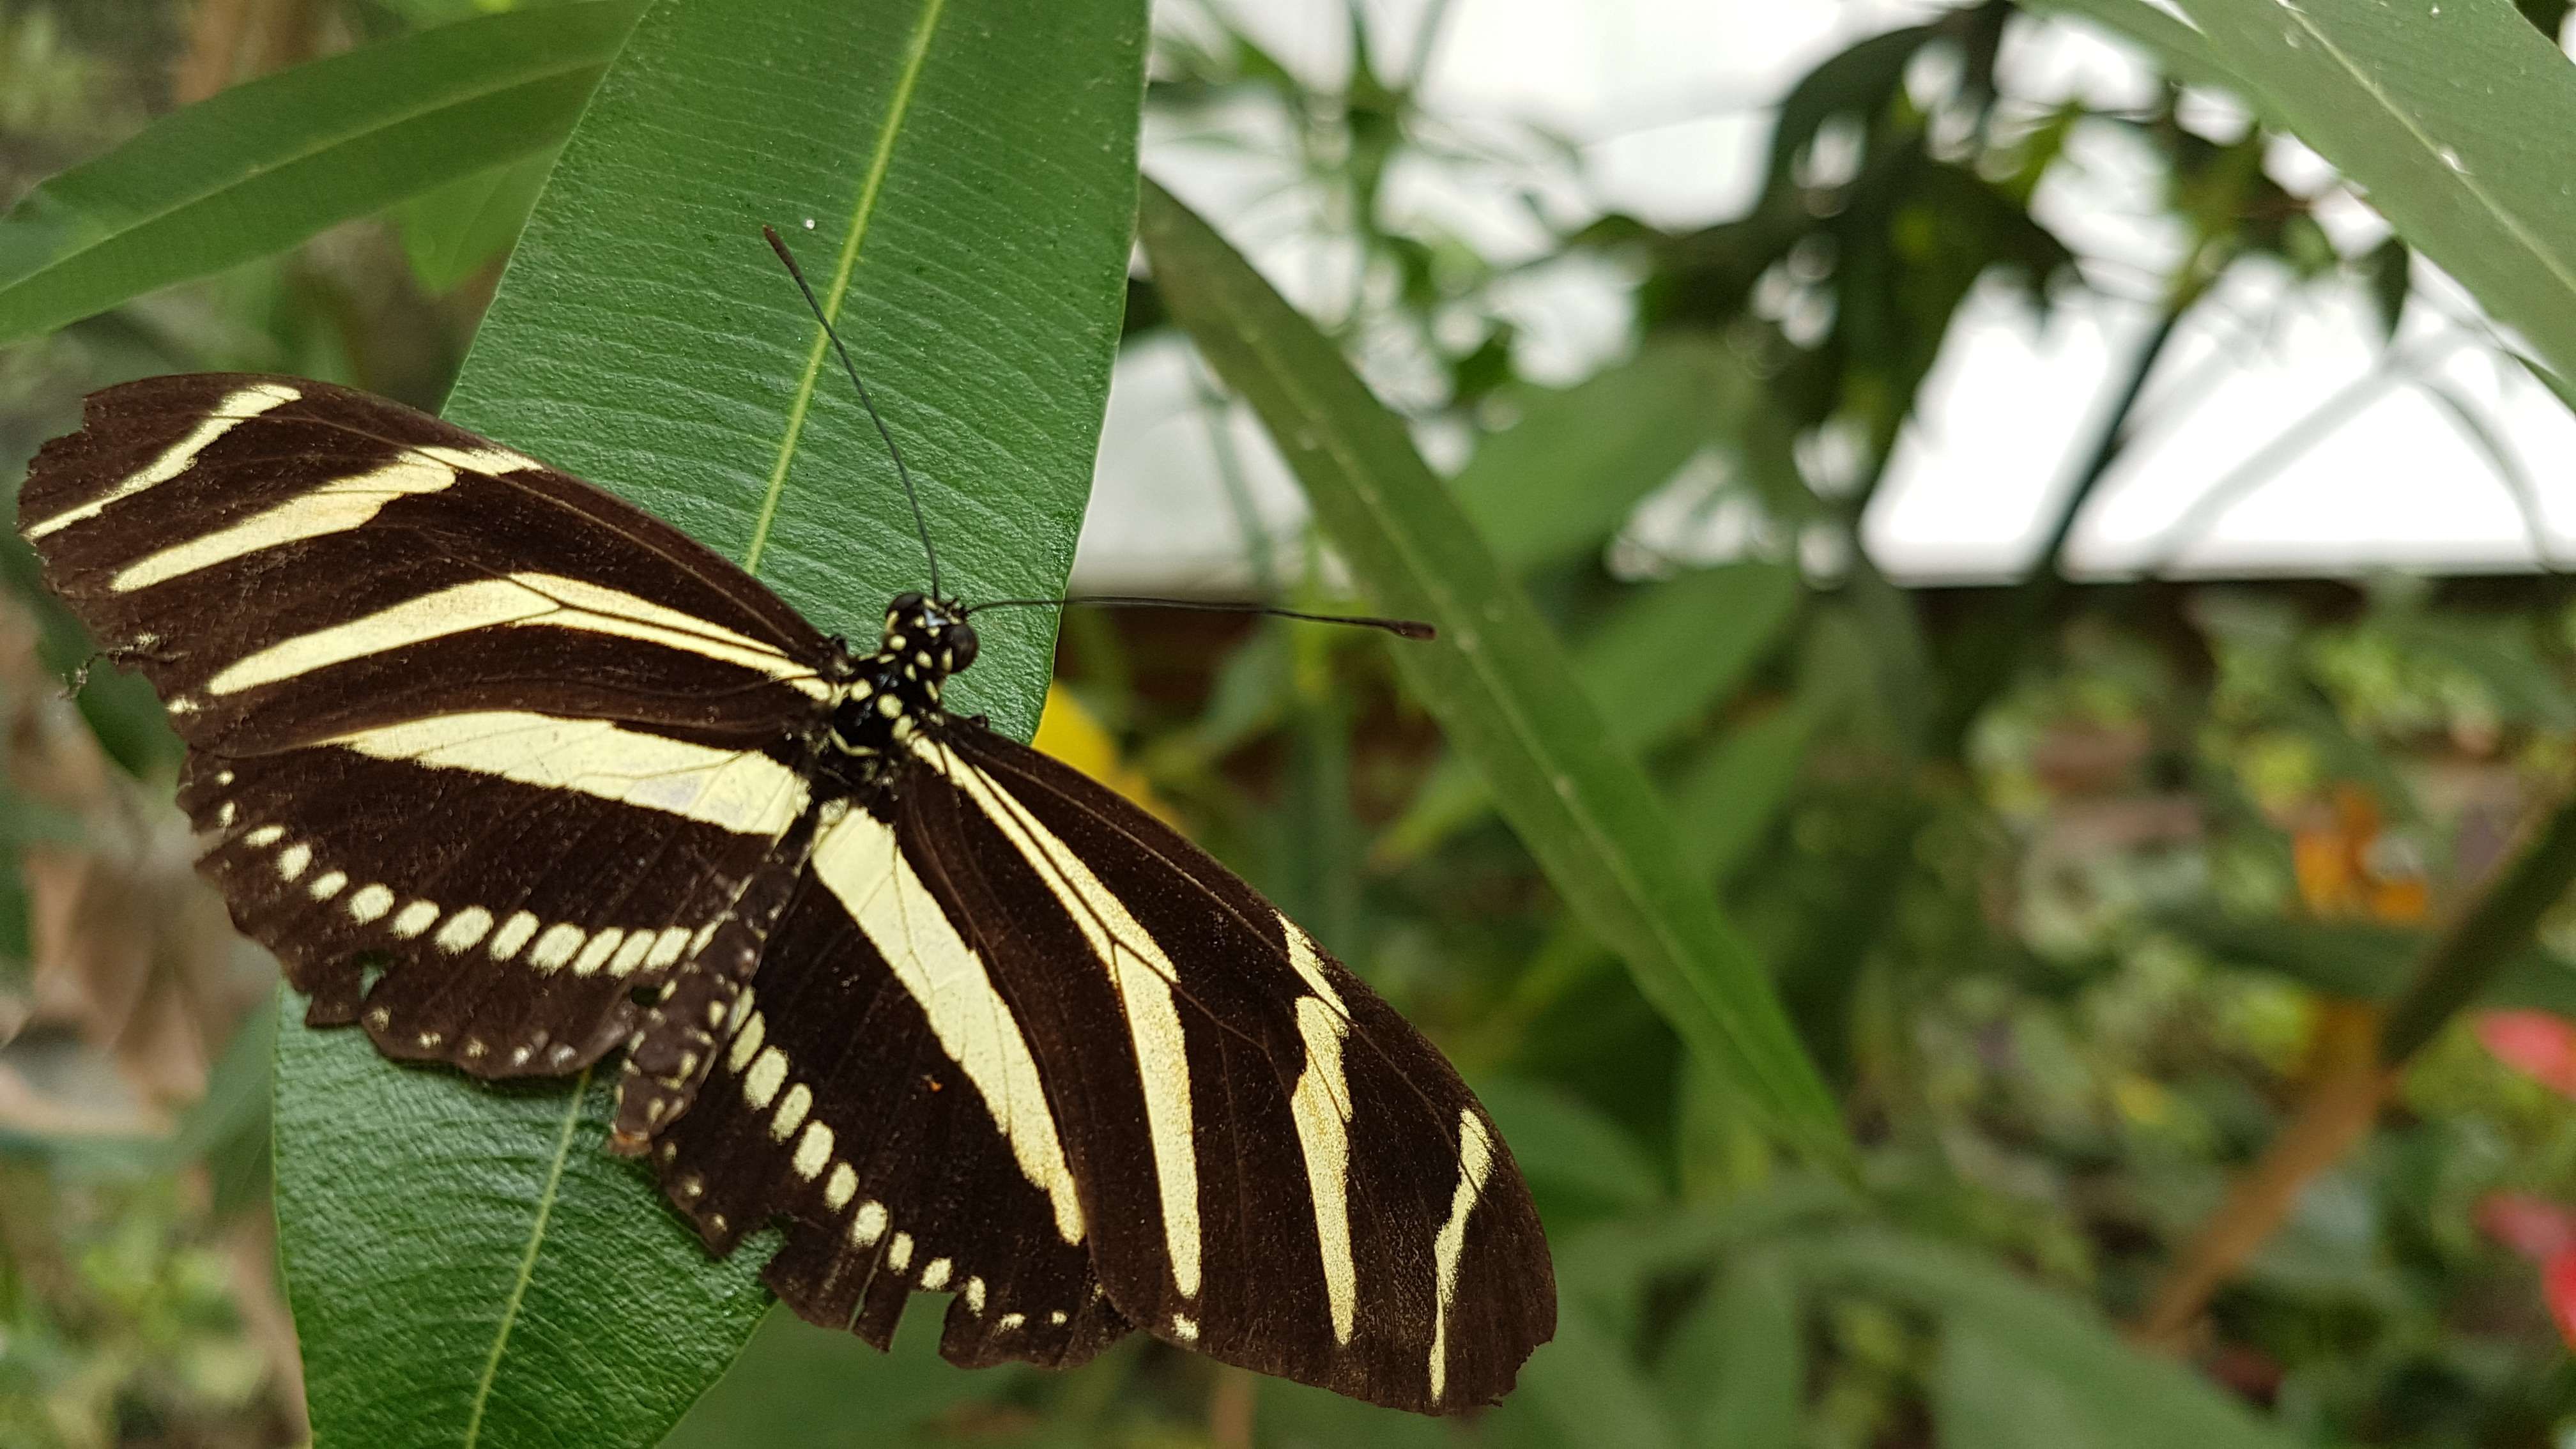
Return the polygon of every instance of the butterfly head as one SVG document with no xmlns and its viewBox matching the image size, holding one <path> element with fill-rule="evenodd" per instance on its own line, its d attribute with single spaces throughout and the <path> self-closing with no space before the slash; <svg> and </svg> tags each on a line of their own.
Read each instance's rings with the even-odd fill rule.
<svg viewBox="0 0 2576 1449">
<path fill-rule="evenodd" d="M 844 753 L 861 756 L 899 755 L 915 731 L 941 714 L 941 688 L 948 676 L 969 666 L 977 656 L 978 640 L 958 603 L 908 591 L 890 602 L 878 651 L 855 662 L 832 714 L 832 740 Z"/>
<path fill-rule="evenodd" d="M 939 679 L 969 667 L 977 655 L 978 639 L 957 601 L 931 598 L 914 591 L 896 596 L 888 605 L 879 656 L 909 667 L 925 679 Z"/>
</svg>

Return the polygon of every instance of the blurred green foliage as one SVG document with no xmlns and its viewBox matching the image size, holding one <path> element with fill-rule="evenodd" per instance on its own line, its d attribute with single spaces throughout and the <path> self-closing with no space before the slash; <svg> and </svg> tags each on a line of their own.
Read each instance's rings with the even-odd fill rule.
<svg viewBox="0 0 2576 1449">
<path fill-rule="evenodd" d="M 2454 1031 L 2423 1054 L 2367 1147 L 2314 1182 L 2176 1363 L 2121 1339 L 2180 1245 L 2283 1122 L 2341 1014 L 2396 993 L 2430 937 L 2576 773 L 2576 594 L 2561 577 L 2077 585 L 2046 555 L 2016 587 L 1919 591 L 1878 574 L 1856 531 L 1965 301 L 2000 288 L 2039 315 L 2103 293 L 2181 319 L 2239 272 L 2368 297 L 2395 334 L 2422 234 L 2340 250 L 2303 192 L 2267 170 L 2272 132 L 2210 118 L 2174 85 L 2122 112 L 2012 94 L 1997 57 L 2046 15 L 2089 15 L 2194 82 L 2257 72 L 2148 5 L 1975 3 L 1861 40 L 1812 68 L 1777 104 L 1764 181 L 1743 214 L 1687 226 L 1550 211 L 1539 255 L 1494 257 L 1397 200 L 1407 167 L 1532 194 L 1582 177 L 1568 137 L 1465 135 L 1421 98 L 1421 33 L 1352 13 L 1352 69 L 1318 83 L 1194 5 L 1163 17 L 1148 115 L 1277 179 L 1275 215 L 1347 265 L 1311 314 L 1423 434 L 1466 443 L 1451 492 L 1565 644 L 1613 739 L 1659 782 L 1682 858 L 1751 942 L 1863 1148 L 1857 1184 L 1787 1160 L 1562 903 L 1368 637 L 1129 616 L 1069 620 L 1058 672 L 1197 836 L 1301 917 L 1471 1073 L 1531 1179 L 1557 1252 L 1564 1322 L 1511 1399 L 1462 1433 L 1493 1445 L 2532 1446 L 2576 1443 L 2576 1379 L 2529 1265 L 2479 1232 L 2478 1205 L 2500 1190 L 2576 1199 L 2576 1112 Z M 82 1031 L 41 1014 L 0 1065 L 0 1444 L 291 1443 L 301 1424 L 264 1262 L 267 1027 L 256 1019 L 213 1071 L 203 1103 L 106 1134 L 31 1114 L 17 1093 L 129 1105 Z M 251 366 L 341 379 L 427 405 L 442 397 L 558 136 L 534 120 L 487 164 L 355 200 L 311 241 L 207 251 L 198 276 L 0 350 L 0 478 L 70 422 L 86 389 L 154 371 Z M 1072 1375 L 948 1370 L 916 1321 L 889 1357 L 775 1314 L 670 1444 L 1229 1444 L 1455 1443 L 1449 1428 L 1234 1374 L 1139 1339 Z M 535 6 L 442 0 L 174 5 L 163 0 L 0 0 L 0 198 L 100 156 L 172 104 L 170 75 L 222 13 L 304 27 L 277 61 Z M 2051 232 L 2032 201 L 2081 163 L 2085 141 L 2150 162 L 2179 261 L 2143 279 Z M 1571 384 L 1523 376 L 1515 282 L 1573 266 L 1630 278 L 1635 346 Z M 0 1036 L 29 1005 L 44 861 L 82 821 L 16 775 L 0 807 Z M 175 755 L 147 691 L 101 672 L 78 695 L 104 757 L 165 791 Z M 44 668 L 0 680 L 12 720 L 43 709 L 86 650 L 11 539 L 0 560 Z M 2490 982 L 2483 1004 L 2576 1009 L 2576 920 L 2551 918 Z M 1744 521 L 1737 558 L 1668 557 L 1631 525 L 1639 503 Z M 2119 415 L 2066 483 L 2067 519 L 2119 453 Z M 2102 403 L 2122 415 L 2169 334 L 2152 327 Z M 1130 291 L 1129 344 L 1165 336 L 1170 314 L 1145 280 Z M 1314 550 L 1287 550 L 1282 593 L 1327 598 Z M 0 280 L 41 242 L 0 219 Z M 2554 33 L 2564 5 L 2520 7 Z"/>
</svg>

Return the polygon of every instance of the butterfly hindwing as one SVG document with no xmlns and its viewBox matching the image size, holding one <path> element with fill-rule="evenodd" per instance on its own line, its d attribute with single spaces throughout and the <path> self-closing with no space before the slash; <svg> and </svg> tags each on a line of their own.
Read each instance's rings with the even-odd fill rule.
<svg viewBox="0 0 2576 1449">
<path fill-rule="evenodd" d="M 956 1362 L 1076 1360 L 1133 1324 L 1211 1357 L 1405 1408 L 1442 1413 L 1492 1402 L 1554 1325 L 1553 1282 L 1530 1198 L 1483 1109 L 1420 1034 L 1239 879 L 1158 822 L 1073 771 L 968 722 L 919 739 L 916 762 L 877 799 L 825 827 L 770 952 L 827 968 L 762 974 L 698 1103 L 667 1134 L 666 1189 L 717 1246 L 773 1217 L 788 1227 L 768 1280 L 807 1316 L 882 1340 L 911 1290 L 953 1292 L 943 1351 Z"/>
<path fill-rule="evenodd" d="M 942 1347 L 949 1359 L 970 1366 L 1015 1359 L 1062 1367 L 1084 1360 L 1128 1330 L 1092 1274 L 1089 1224 L 1017 1019 L 914 860 L 898 854 L 894 826 L 864 809 L 829 807 L 806 871 L 767 946 L 775 959 L 800 962 L 798 971 L 764 971 L 734 1012 L 720 1057 L 689 1111 L 656 1142 L 666 1193 L 718 1252 L 769 1220 L 784 1224 L 786 1241 L 765 1271 L 770 1285 L 808 1320 L 853 1330 L 884 1347 L 911 1291 L 954 1294 Z"/>
<path fill-rule="evenodd" d="M 1086 1084 L 1080 1109 L 1064 1113 L 1086 1194 L 1105 1203 L 1096 1261 L 1112 1301 L 1143 1329 L 1212 1357 L 1382 1403 L 1441 1413 L 1499 1398 L 1530 1349 L 1553 1332 L 1554 1292 L 1544 1243 L 1528 1192 L 1484 1111 L 1439 1053 L 1367 987 L 1231 872 L 1151 816 L 1065 765 L 971 725 L 946 732 L 922 751 L 935 776 L 904 791 L 928 852 L 955 856 L 949 873 L 983 879 L 989 949 L 1006 992 L 1094 996 L 1089 1011 L 1023 1012 L 1046 1081 Z"/>
<path fill-rule="evenodd" d="M 781 721 L 813 713 L 821 638 L 759 585 L 674 529 L 582 482 L 427 415 L 329 384 L 251 374 L 154 378 L 92 395 L 84 429 L 39 454 L 20 499 L 20 527 L 44 556 L 47 577 L 113 658 L 144 670 L 191 750 L 180 794 L 238 925 L 280 955 L 319 1023 L 359 1021 L 390 1055 L 447 1060 L 482 1076 L 563 1071 L 597 1057 L 641 1022 L 629 994 L 665 979 L 730 913 L 806 806 L 810 786 Z"/>
</svg>

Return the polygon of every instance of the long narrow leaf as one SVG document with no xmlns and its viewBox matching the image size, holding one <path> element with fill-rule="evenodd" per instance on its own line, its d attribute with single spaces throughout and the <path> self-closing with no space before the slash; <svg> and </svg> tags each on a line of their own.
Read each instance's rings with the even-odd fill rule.
<svg viewBox="0 0 2576 1449">
<path fill-rule="evenodd" d="M 414 275 L 421 285 L 435 293 L 450 290 L 513 244 L 557 159 L 553 150 L 544 150 L 431 189 L 399 203 L 394 213 Z"/>
<path fill-rule="evenodd" d="M 1794 1449 L 1799 1443 L 1808 1377 L 1801 1303 L 1795 1280 L 1775 1257 L 1755 1251 L 1728 1265 L 1697 1307 L 1676 1325 L 1657 1365 L 1657 1377 L 1673 1419 L 1696 1430 L 1689 1442 L 1735 1449 Z"/>
<path fill-rule="evenodd" d="M 1643 752 L 1663 743 L 1734 689 L 1770 649 L 1795 612 L 1799 597 L 1798 575 L 1785 565 L 1746 562 L 1692 572 L 1633 591 L 1572 653 L 1578 677 L 1622 749 Z M 1491 802 L 1473 767 L 1453 757 L 1432 772 L 1403 816 L 1387 828 L 1375 852 L 1381 861 L 1398 862 L 1418 856 L 1483 815 Z"/>
<path fill-rule="evenodd" d="M 645 18 L 568 142 L 448 409 L 455 419 L 620 491 L 757 570 L 820 624 L 866 635 L 890 593 L 926 580 L 887 458 L 757 231 L 767 221 L 788 231 L 852 344 L 923 488 L 947 587 L 975 598 L 1059 591 L 1084 503 L 1124 293 L 1145 16 L 1135 0 L 991 0 L 972 9 L 931 0 L 666 0 Z M 319 1443 L 350 1446 L 649 1444 L 723 1367 L 760 1318 L 762 1238 L 713 1263 L 637 1167 L 602 1152 L 612 1061 L 578 1093 L 548 1082 L 504 1091 L 380 1061 L 356 1032 L 279 1032 L 277 1170 L 281 1242 Z M 1052 620 L 1027 610 L 996 616 L 969 684 L 1000 727 L 1027 735 L 1044 694 Z"/>
<path fill-rule="evenodd" d="M 1516 421 L 1485 438 L 1452 483 L 1456 499 L 1506 566 L 1516 572 L 1566 560 L 1598 549 L 1642 498 L 1671 479 L 1696 452 L 1711 443 L 1719 420 L 1742 405 L 1748 378 L 1715 346 L 1697 341 L 1661 343 L 1564 391 L 1530 387 L 1505 396 L 1520 412 Z"/>
<path fill-rule="evenodd" d="M 2564 137 L 2576 131 L 2576 69 L 2508 0 L 2445 0 L 2439 4 L 2292 3 L 2288 0 L 2181 0 L 2180 8 L 2274 114 L 2354 182 L 2408 242 L 2467 286 L 2495 318 L 2518 331 L 2560 377 L 2576 376 L 2576 191 L 2567 187 Z"/>
<path fill-rule="evenodd" d="M 1973 1354 L 1977 1373 L 2006 1372 L 2025 1411 L 2069 1437 L 1995 1440 L 1968 1434 L 1954 1442 L 2064 1445 L 2074 1449 L 2287 1449 L 2290 1440 L 2172 1360 L 2131 1347 L 2087 1309 L 1989 1262 L 1938 1242 L 1873 1229 L 1792 1241 L 1781 1250 L 1810 1278 L 1884 1294 L 1940 1318 L 1946 1330 L 1966 1334 L 1960 1351 Z M 1965 1360 L 1946 1364 L 1941 1403 L 1966 1418 L 1989 1406 L 1956 1376 L 1969 1370 Z M 1970 1428 L 1943 1423 L 1945 1437 Z"/>
<path fill-rule="evenodd" d="M 1719 913 L 1705 886 L 1682 868 L 1673 833 L 1637 763 L 1616 749 L 1560 644 L 1414 450 L 1403 424 L 1370 394 L 1326 338 L 1282 300 L 1223 239 L 1169 194 L 1148 183 L 1139 226 L 1162 296 L 1223 379 L 1254 406 L 1305 488 L 1318 516 L 1382 609 L 1426 616 L 1444 631 L 1440 642 L 1397 651 L 1412 687 L 1442 721 L 1452 746 L 1479 765 L 1506 816 L 1567 900 L 1627 961 L 1638 985 L 1689 1046 L 1741 1084 L 1782 1136 L 1835 1163 L 1849 1152 L 1836 1104 L 1791 1031 L 1764 971 Z"/>
<path fill-rule="evenodd" d="M 228 90 L 163 118 L 118 148 L 41 184 L 0 220 L 0 343 L 43 332 L 157 289 L 281 250 L 339 222 L 365 216 L 419 192 L 559 144 L 642 9 L 642 0 L 598 0 L 459 22 L 312 63 Z"/>
</svg>

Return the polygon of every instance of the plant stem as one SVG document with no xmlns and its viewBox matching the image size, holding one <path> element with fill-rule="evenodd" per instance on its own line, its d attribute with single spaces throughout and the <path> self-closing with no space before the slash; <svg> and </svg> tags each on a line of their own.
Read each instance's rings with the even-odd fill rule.
<svg viewBox="0 0 2576 1449">
<path fill-rule="evenodd" d="M 2289 1125 L 2268 1145 L 2261 1158 L 2233 1184 L 2220 1207 L 2203 1220 L 2153 1300 L 2135 1335 L 2142 1345 L 2177 1351 L 2213 1296 L 2286 1219 L 2306 1185 L 2366 1135 L 2397 1076 L 2396 1068 L 2380 1064 L 2366 1036 L 2321 1069 Z"/>
<path fill-rule="evenodd" d="M 2562 802 L 2505 869 L 2423 950 L 2408 985 L 2355 1050 L 2343 1051 L 2307 1093 L 2296 1116 L 2194 1235 L 2137 1331 L 2141 1342 L 2173 1348 L 2217 1292 L 2286 1218 L 2304 1187 L 2366 1134 L 2407 1061 L 2485 988 L 2505 962 L 2528 946 L 2543 916 L 2576 882 L 2576 797 Z"/>
<path fill-rule="evenodd" d="M 2576 883 L 2576 797 L 2562 803 L 2499 877 L 2427 948 L 2408 985 L 2389 1008 L 2378 1055 L 2385 1066 L 2401 1066 L 2486 987 L 2507 960 L 2530 944 L 2543 915 Z"/>
<path fill-rule="evenodd" d="M 1956 758 L 1977 718 L 2008 687 L 2066 587 L 2066 552 L 2080 515 L 2129 441 L 2130 422 L 2147 382 L 2198 292 L 2186 287 L 2175 293 L 2138 349 L 2114 403 L 2100 425 L 2088 454 L 2067 489 L 2047 537 L 2027 573 L 2000 607 L 1998 635 L 1962 653 L 1957 669 L 1958 686 L 1948 694 L 1932 735 L 1936 758 Z"/>
<path fill-rule="evenodd" d="M 1251 1449 L 1255 1442 L 1255 1412 L 1258 1381 L 1249 1371 L 1221 1364 L 1216 1370 L 1208 1404 L 1208 1437 L 1215 1449 Z"/>
</svg>

